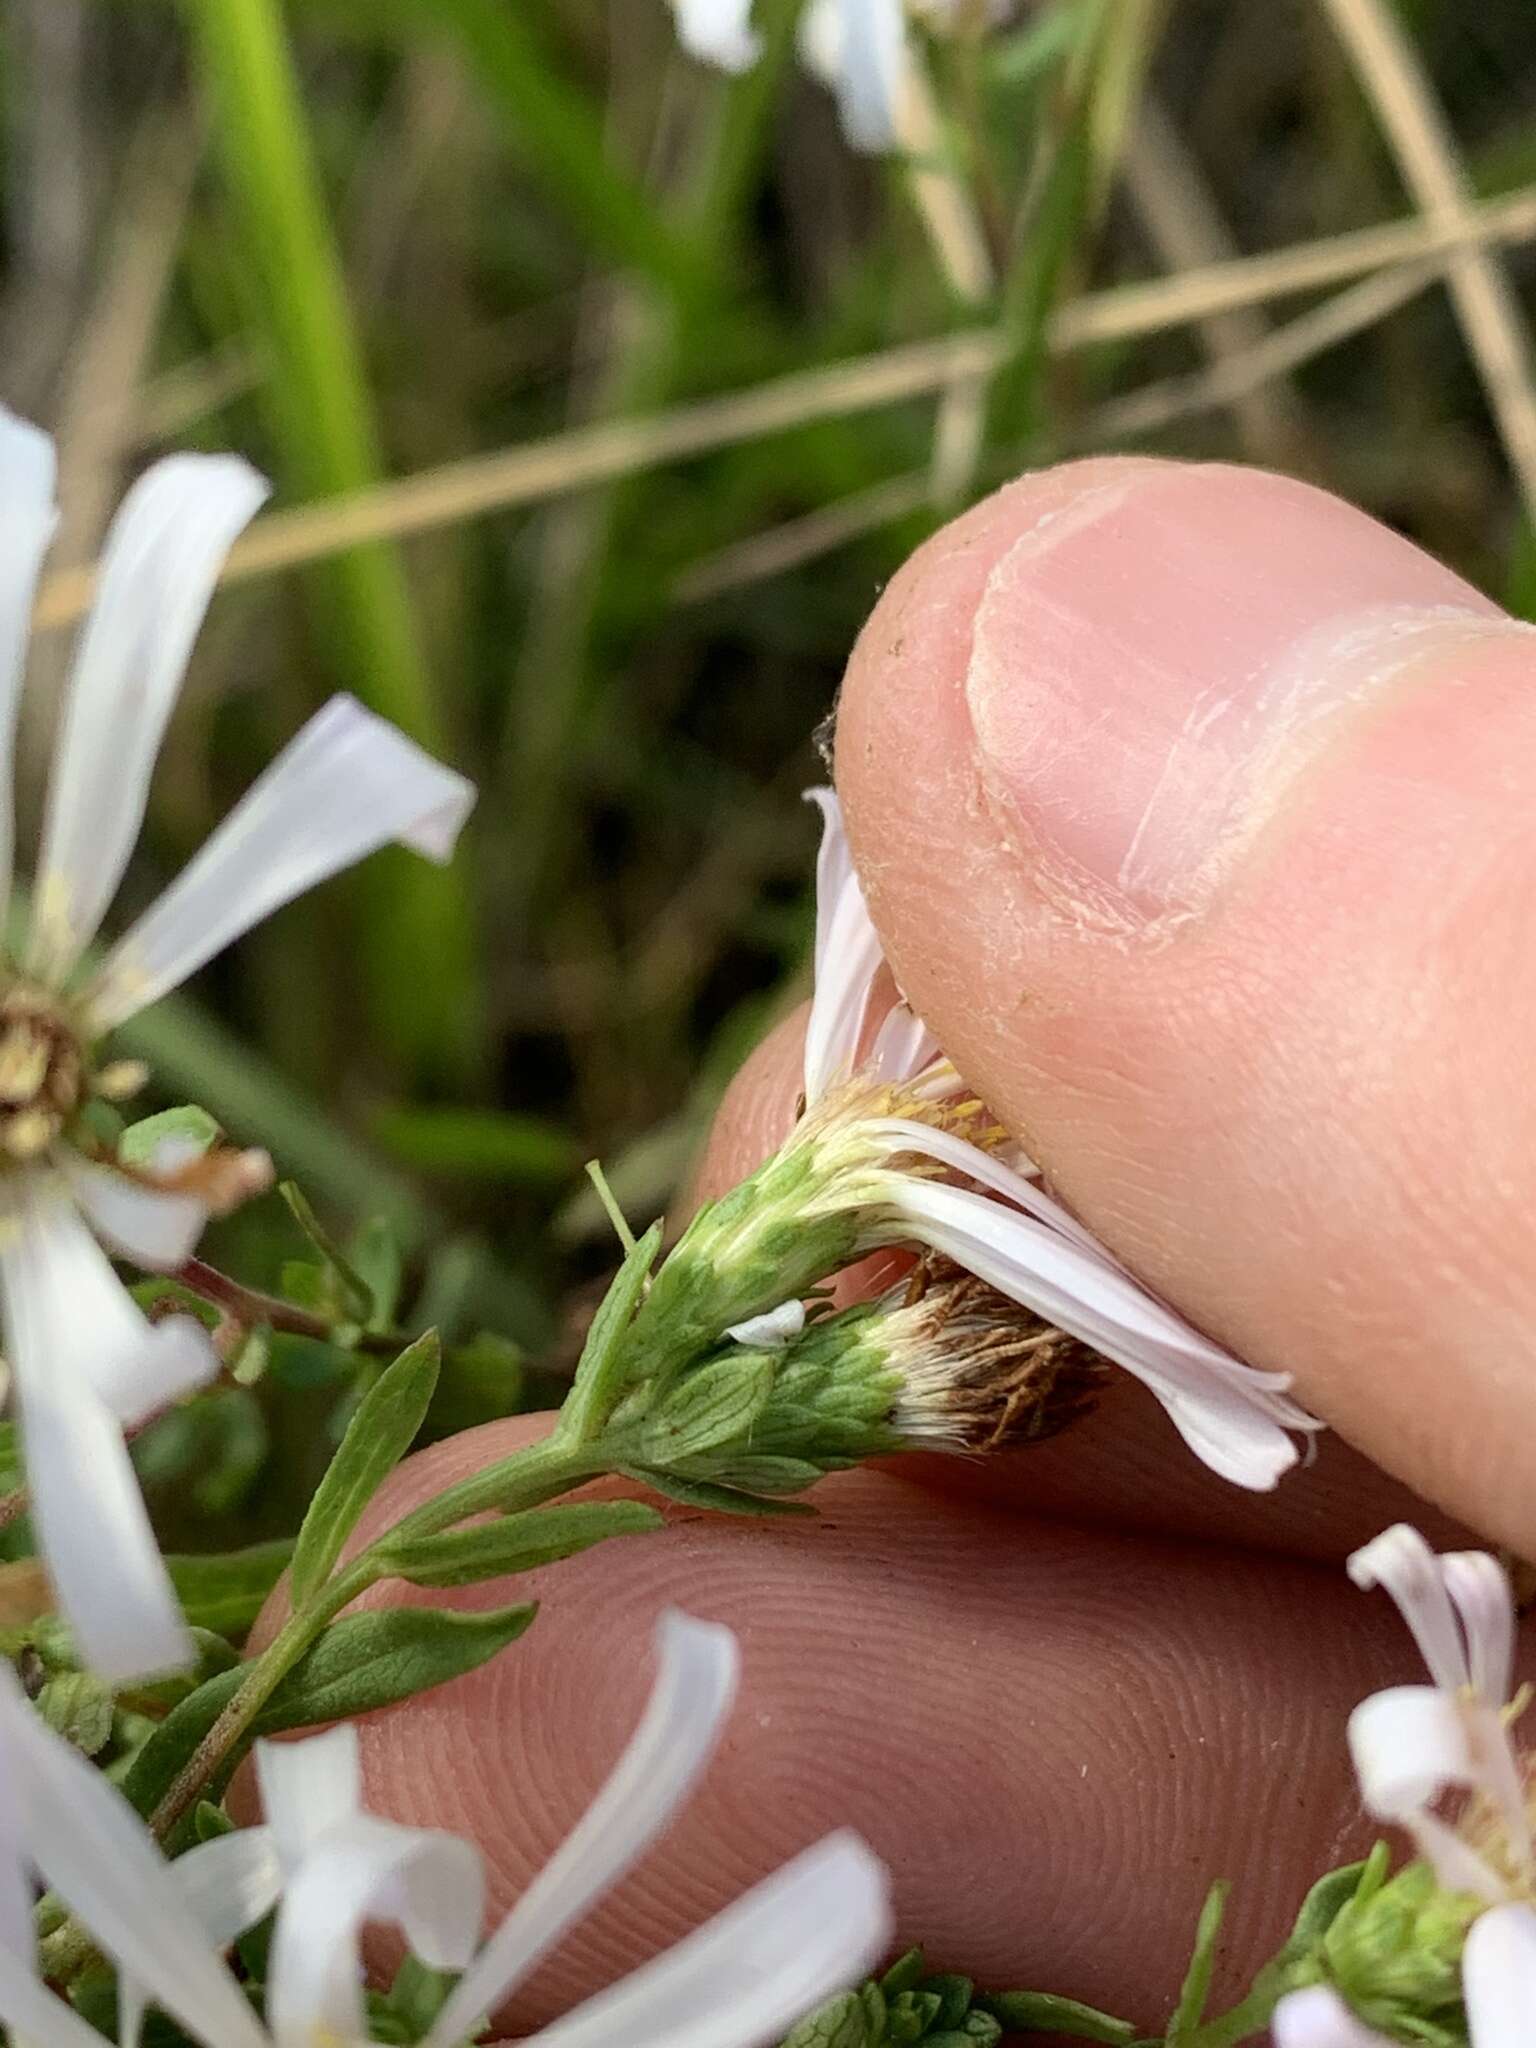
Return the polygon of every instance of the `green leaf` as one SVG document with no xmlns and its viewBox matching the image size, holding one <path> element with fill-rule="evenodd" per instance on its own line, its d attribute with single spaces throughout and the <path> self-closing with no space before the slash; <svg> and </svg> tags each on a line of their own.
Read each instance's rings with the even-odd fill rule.
<svg viewBox="0 0 1536 2048">
<path fill-rule="evenodd" d="M 194 1105 L 185 1105 L 157 1113 L 132 1123 L 121 1133 L 117 1148 L 118 1159 L 124 1166 L 143 1171 L 153 1170 L 159 1147 L 171 1143 L 200 1155 L 212 1149 L 222 1135 L 219 1125 L 207 1111 Z"/>
<path fill-rule="evenodd" d="M 810 1505 L 802 1502 L 762 1497 L 711 1481 L 686 1478 L 647 1466 L 626 1464 L 614 1468 L 618 1475 L 637 1481 L 670 1498 L 688 1506 L 741 1516 L 807 1516 L 816 1512 Z"/>
<path fill-rule="evenodd" d="M 279 1185 L 279 1192 L 300 1228 L 334 1275 L 338 1285 L 339 1297 L 348 1317 L 366 1327 L 374 1313 L 374 1299 L 371 1289 L 320 1223 L 307 1199 L 295 1182 L 285 1181 Z"/>
<path fill-rule="evenodd" d="M 1179 1998 L 1166 2035 L 1167 2048 L 1174 2048 L 1198 2027 L 1206 2008 L 1229 1887 L 1226 1881 L 1218 1881 L 1210 1888 L 1203 1906 L 1197 1927 L 1193 1953 L 1181 1987 Z"/>
<path fill-rule="evenodd" d="M 425 1416 L 437 1380 L 441 1353 L 435 1331 L 426 1333 L 397 1358 L 359 1401 L 342 1441 L 313 1498 L 298 1537 L 292 1564 L 292 1601 L 298 1609 L 329 1576 L 351 1531 L 381 1482 L 409 1448 Z"/>
<path fill-rule="evenodd" d="M 996 2017 L 1005 2033 L 1059 2035 L 1108 2045 L 1112 2048 L 1128 2048 L 1137 2038 L 1137 2029 L 1130 2023 L 1069 1998 L 1048 1993 L 1016 1991 L 985 1995 L 979 2002 L 980 2008 Z"/>
<path fill-rule="evenodd" d="M 88 1758 L 94 1758 L 106 1747 L 113 1733 L 114 1705 L 111 1690 L 86 1672 L 71 1672 L 48 1679 L 36 1694 L 35 1708 L 47 1725 Z"/>
<path fill-rule="evenodd" d="M 437 1588 L 459 1586 L 530 1569 L 572 1556 L 610 1538 L 647 1532 L 664 1524 L 660 1511 L 641 1502 L 617 1501 L 531 1509 L 493 1521 L 390 1544 L 386 1539 L 372 1554 L 392 1574 L 419 1585 Z"/>
<path fill-rule="evenodd" d="M 151 1815 L 239 1686 L 246 1674 L 245 1666 L 236 1666 L 209 1679 L 170 1713 L 140 1750 L 120 1787 L 130 1803 L 145 1818 Z"/>
<path fill-rule="evenodd" d="M 349 1717 L 386 1706 L 475 1669 L 525 1632 L 537 1609 L 530 1603 L 478 1613 L 454 1613 L 428 1608 L 391 1608 L 343 1618 L 333 1624 L 273 1692 L 242 1742 L 233 1747 L 209 1788 L 210 1795 L 221 1790 L 253 1738 Z M 209 1679 L 169 1714 L 139 1752 L 120 1787 L 141 1816 L 151 1815 L 249 1673 L 242 1663 Z M 193 1816 L 187 1815 L 167 1846 L 174 1850 L 189 1840 Z"/>
<path fill-rule="evenodd" d="M 688 1373 L 668 1393 L 658 1409 L 643 1422 L 636 1437 L 639 1457 L 647 1465 L 666 1467 L 734 1445 L 748 1446 L 752 1427 L 768 1401 L 780 1367 L 772 1353 L 756 1354 L 740 1349 Z"/>
<path fill-rule="evenodd" d="M 1321 1942 L 1341 1910 L 1365 1888 L 1368 1876 L 1374 1880 L 1369 1889 L 1375 1890 L 1390 1858 L 1390 1851 L 1385 1843 L 1377 1843 L 1369 1859 L 1336 1869 L 1317 1881 L 1307 1893 L 1289 1937 L 1277 1961 L 1283 1964 L 1311 1954 Z"/>
<path fill-rule="evenodd" d="M 373 1299 L 373 1314 L 370 1327 L 376 1330 L 386 1330 L 393 1326 L 399 1311 L 403 1273 L 403 1254 L 398 1234 L 386 1217 L 374 1216 L 363 1223 L 354 1234 L 349 1247 L 349 1260 Z"/>
<path fill-rule="evenodd" d="M 621 1386 L 623 1366 L 623 1341 L 636 1308 L 643 1295 L 661 1243 L 662 1226 L 659 1220 L 644 1234 L 618 1271 L 591 1323 L 571 1389 L 562 1408 L 557 1430 L 571 1442 L 586 1442 L 601 1430 Z"/>
<path fill-rule="evenodd" d="M 209 1556 L 189 1555 L 167 1557 L 166 1564 L 188 1623 L 233 1640 L 243 1639 L 294 1553 L 294 1538 L 283 1538 L 231 1552 Z"/>
<path fill-rule="evenodd" d="M 393 1607 L 345 1617 L 328 1628 L 313 1648 L 278 1685 L 253 1726 L 256 1735 L 349 1718 L 399 1702 L 476 1669 L 523 1634 L 536 1616 L 537 1603 L 526 1603 L 478 1612 L 461 1612 L 421 1607 Z"/>
</svg>

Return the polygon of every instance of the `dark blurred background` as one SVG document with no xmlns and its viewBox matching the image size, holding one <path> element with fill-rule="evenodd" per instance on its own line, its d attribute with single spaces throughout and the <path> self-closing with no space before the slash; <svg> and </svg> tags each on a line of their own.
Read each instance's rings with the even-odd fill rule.
<svg viewBox="0 0 1536 2048">
<path fill-rule="evenodd" d="M 266 1143 L 339 1234 L 386 1217 L 404 1265 L 401 1319 L 497 1332 L 556 1362 L 583 1289 L 611 1260 L 611 1234 L 580 1167 L 597 1154 L 635 1222 L 661 1208 L 736 1060 L 805 978 L 813 822 L 799 801 L 846 652 L 885 577 L 950 512 L 1021 468 L 1076 451 L 1132 447 L 1277 465 L 1357 499 L 1523 609 L 1536 610 L 1523 509 L 1536 489 L 1536 408 L 1524 315 L 1536 270 L 1536 39 L 1528 0 L 1064 0 L 1003 10 L 959 0 L 941 34 L 913 28 L 921 89 L 907 156 L 859 156 L 841 136 L 834 100 L 794 59 L 794 5 L 760 0 L 764 61 L 730 80 L 682 56 L 663 0 L 13 0 L 0 16 L 4 85 L 3 398 L 60 436 L 65 511 L 22 744 L 25 816 L 88 566 L 125 479 L 166 447 L 237 447 L 275 478 L 276 501 L 215 603 L 164 758 L 130 898 L 164 880 L 286 735 L 334 688 L 352 689 L 479 780 L 480 811 L 446 876 L 394 855 L 284 913 L 136 1030 L 163 1102 L 202 1101 L 243 1141 Z M 313 1408 L 227 1387 L 150 1436 L 145 1470 L 206 1536 L 283 1522 L 256 1481 Z M 265 1287 L 302 1246 L 275 1197 L 224 1228 L 218 1256 Z M 442 1427 L 537 1396 L 508 1351 L 466 1368 Z M 318 1347 L 287 1362 L 290 1389 L 333 1372 Z"/>
</svg>

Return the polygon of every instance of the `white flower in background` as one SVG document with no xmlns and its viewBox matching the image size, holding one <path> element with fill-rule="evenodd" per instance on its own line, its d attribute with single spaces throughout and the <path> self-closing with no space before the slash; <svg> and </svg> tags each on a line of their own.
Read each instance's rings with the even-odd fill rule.
<svg viewBox="0 0 1536 2048">
<path fill-rule="evenodd" d="M 1528 1765 L 1512 1741 L 1515 1608 L 1507 1576 L 1497 1560 L 1484 1552 L 1434 1554 L 1418 1531 L 1400 1523 L 1350 1557 L 1349 1576 L 1362 1588 L 1382 1587 L 1393 1598 L 1424 1656 L 1432 1684 L 1393 1687 L 1366 1698 L 1349 1717 L 1349 1745 L 1364 1804 L 1374 1817 L 1403 1827 L 1444 1890 L 1487 1902 L 1466 1935 L 1461 1971 L 1472 2048 L 1529 2048 L 1536 2039 L 1536 1864 L 1528 1796 Z M 1273 2026 L 1277 2048 L 1389 2048 L 1390 2038 L 1364 2025 L 1332 1987 L 1319 1985 L 1289 1995 L 1276 2011 Z M 1448 1792 L 1464 1795 L 1465 1810 L 1455 1826 L 1435 1809 Z"/>
<path fill-rule="evenodd" d="M 952 26 L 973 11 L 973 0 L 842 0 L 810 0 L 801 20 L 800 45 L 802 60 L 836 95 L 846 138 L 855 149 L 875 153 L 896 149 L 901 138 L 903 101 L 913 61 L 909 43 L 909 18 L 917 18 L 936 28 Z M 761 43 L 752 26 L 752 0 L 672 0 L 679 39 L 693 57 L 733 74 L 748 70 L 760 55 Z M 1007 12 L 1009 0 L 984 0 L 985 17 L 994 20 Z"/>
<path fill-rule="evenodd" d="M 103 1776 L 41 1722 L 6 1674 L 0 1674 L 0 2020 L 32 2048 L 101 2048 L 101 2037 L 40 1980 L 35 1967 L 29 1873 L 56 1890 L 135 1989 L 126 2041 L 136 2032 L 144 1993 L 206 2048 L 367 2048 L 359 1937 L 366 1922 L 396 1922 L 421 1960 L 465 1971 L 427 2037 L 427 2048 L 448 2048 L 474 2034 L 539 1961 L 659 1837 L 707 1765 L 734 1697 L 738 1651 L 730 1631 L 669 1612 L 656 1631 L 657 1681 L 637 1732 L 581 1822 L 478 1952 L 484 1881 L 477 1850 L 451 1836 L 399 1826 L 362 1812 L 353 1731 L 258 1749 L 266 1826 L 216 1839 L 168 1865 L 142 1823 Z M 760 2048 L 829 1995 L 864 1976 L 890 1932 L 885 1871 L 856 1837 L 836 1833 L 799 1857 L 673 1949 L 532 2036 L 528 2048 Z M 279 1902 L 268 1962 L 264 2028 L 219 1952 Z"/>
<path fill-rule="evenodd" d="M 805 1101 L 818 1126 L 860 1161 L 853 1182 L 859 1200 L 882 1210 L 906 1236 L 954 1261 L 998 1291 L 1128 1370 L 1155 1395 L 1190 1448 L 1212 1469 L 1238 1485 L 1259 1490 L 1271 1488 L 1298 1457 L 1292 1435 L 1321 1427 L 1288 1396 L 1289 1375 L 1249 1369 L 1148 1293 L 1040 1183 L 1036 1169 L 981 1119 L 974 1103 L 953 1107 L 963 1087 L 922 1022 L 896 1000 L 864 1055 L 884 960 L 851 858 L 834 792 L 811 792 L 824 817 L 818 865 L 815 994 L 805 1042 Z M 935 1177 L 935 1167 L 978 1188 Z"/>
<path fill-rule="evenodd" d="M 27 919 L 14 906 L 11 760 L 36 581 L 55 524 L 53 444 L 45 435 L 0 408 L 0 902 L 11 909 L 11 945 L 0 958 L 0 1283 L 6 1348 L 17 1390 L 35 1526 L 61 1604 L 90 1666 L 111 1683 L 184 1663 L 188 1642 L 127 1455 L 122 1431 L 209 1379 L 217 1364 L 200 1325 L 185 1316 L 150 1325 L 116 1277 L 101 1243 L 150 1269 L 173 1270 L 187 1258 L 208 1212 L 191 1175 L 131 1176 L 97 1154 L 82 1118 L 94 1097 L 114 1099 L 143 1082 L 126 1062 L 97 1064 L 99 1038 L 172 989 L 277 907 L 393 839 L 443 862 L 473 801 L 473 787 L 348 697 L 332 698 L 258 779 L 178 879 L 98 962 L 86 960 L 144 821 L 152 767 L 227 548 L 266 496 L 266 483 L 240 459 L 179 454 L 153 465 L 128 492 L 106 540 L 95 602 L 80 639 L 64 696 Z"/>
</svg>

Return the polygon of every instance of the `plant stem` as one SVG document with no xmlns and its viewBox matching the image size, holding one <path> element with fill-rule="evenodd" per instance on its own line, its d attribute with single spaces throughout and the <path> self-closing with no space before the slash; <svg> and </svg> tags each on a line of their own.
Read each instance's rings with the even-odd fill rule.
<svg viewBox="0 0 1536 2048">
<path fill-rule="evenodd" d="M 289 1619 L 269 1646 L 251 1665 L 247 1677 L 200 1742 L 154 1812 L 150 1826 L 163 1841 L 200 1796 L 234 1746 L 244 1738 L 277 1687 L 339 1613 L 369 1587 L 389 1575 L 389 1546 L 404 1538 L 433 1534 L 475 1513 L 491 1509 L 508 1512 L 537 1505 L 608 1469 L 609 1461 L 601 1443 L 574 1448 L 551 1440 L 527 1447 L 440 1494 L 394 1524 L 327 1583 Z"/>
<path fill-rule="evenodd" d="M 263 1326 L 287 1334 L 304 1336 L 323 1342 L 335 1342 L 333 1328 L 324 1319 L 278 1297 L 249 1288 L 201 1260 L 192 1257 L 170 1277 L 177 1284 L 213 1304 L 247 1327 Z M 370 1355 L 393 1357 L 413 1340 L 407 1333 L 389 1330 L 381 1332 L 361 1332 L 352 1348 Z M 0 1515 L 5 1503 L 0 1499 Z"/>
</svg>

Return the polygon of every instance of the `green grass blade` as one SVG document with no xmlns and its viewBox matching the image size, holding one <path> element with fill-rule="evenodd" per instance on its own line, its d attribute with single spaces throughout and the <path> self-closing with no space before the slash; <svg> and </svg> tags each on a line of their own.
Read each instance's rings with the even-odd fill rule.
<svg viewBox="0 0 1536 2048">
<path fill-rule="evenodd" d="M 214 146 L 233 207 L 241 256 L 258 290 L 271 369 L 263 389 L 283 456 L 284 482 L 311 498 L 364 489 L 383 475 L 364 368 L 310 144 L 302 98 L 278 0 L 183 0 L 210 105 Z M 369 867 L 362 886 L 370 1003 L 386 1046 L 416 1070 L 460 1067 L 475 1039 L 471 926 L 461 871 L 437 871 L 405 856 L 386 855 Z M 309 571 L 317 618 L 339 681 L 430 749 L 442 753 L 446 737 L 422 655 L 401 560 L 393 547 L 370 543 Z"/>
</svg>

